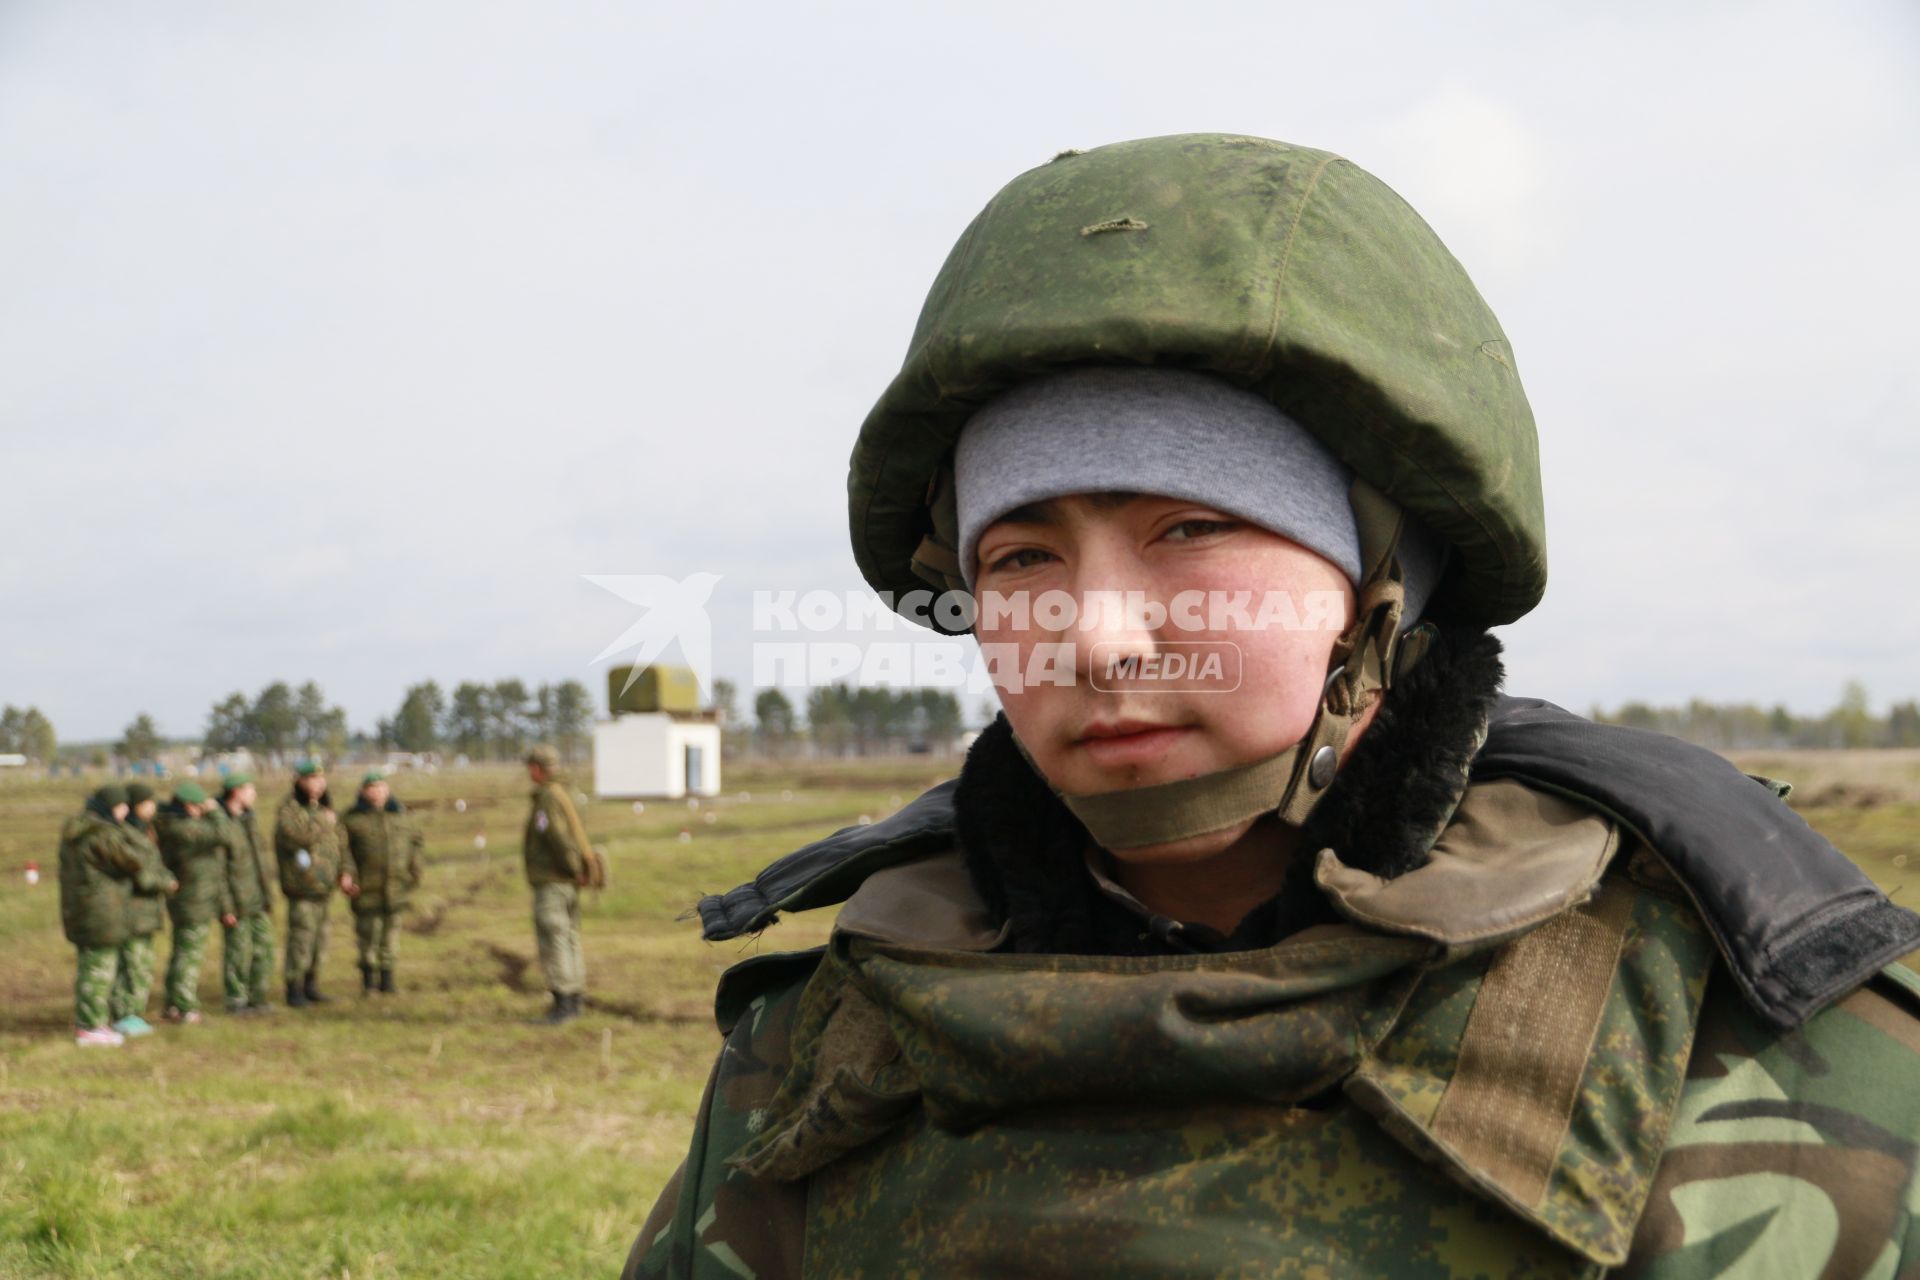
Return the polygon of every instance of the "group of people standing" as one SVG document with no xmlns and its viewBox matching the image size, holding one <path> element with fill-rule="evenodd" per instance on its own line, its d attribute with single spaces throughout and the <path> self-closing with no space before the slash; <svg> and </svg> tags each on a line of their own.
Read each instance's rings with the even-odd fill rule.
<svg viewBox="0 0 1920 1280">
<path fill-rule="evenodd" d="M 424 875 L 423 838 L 378 771 L 365 775 L 355 805 L 343 816 L 335 813 L 322 766 L 310 760 L 298 766 L 290 793 L 278 808 L 269 850 L 254 814 L 258 788 L 250 775 L 234 772 L 223 777 L 216 797 L 192 780 L 180 782 L 164 806 L 148 785 L 110 783 L 98 789 L 62 830 L 59 859 L 63 930 L 76 949 L 75 1038 L 80 1045 L 115 1046 L 154 1030 L 145 1017 L 151 998 L 158 937 L 165 917 L 172 925 L 172 945 L 164 981 L 163 1021 L 182 1024 L 200 1023 L 199 977 L 214 923 L 223 929 L 222 979 L 226 1010 L 237 1017 L 267 1013 L 276 939 L 272 914 L 274 882 L 287 900 L 287 938 L 282 967 L 286 1005 L 298 1009 L 327 1000 L 318 987 L 334 890 L 348 895 L 355 918 L 363 993 L 393 993 L 396 920 Z"/>
<path fill-rule="evenodd" d="M 268 1012 L 274 939 L 273 883 L 287 899 L 286 942 L 282 967 L 286 1005 L 297 1009 L 328 1001 L 319 986 L 334 891 L 345 894 L 353 914 L 363 995 L 394 993 L 398 920 L 424 877 L 424 835 L 378 770 L 364 775 L 353 807 L 338 815 L 320 762 L 303 761 L 276 813 L 270 851 L 255 820 L 256 784 L 245 772 L 225 775 L 214 797 L 195 781 L 180 782 L 165 805 L 145 783 L 103 785 L 63 828 L 59 856 L 63 929 L 76 950 L 75 1035 L 77 1044 L 115 1046 L 154 1030 L 147 1020 L 162 918 L 170 918 L 173 937 L 164 983 L 164 1022 L 200 1023 L 199 975 L 215 921 L 223 928 L 223 993 L 228 1013 L 243 1017 Z M 580 888 L 604 884 L 604 863 L 588 838 L 550 748 L 535 747 L 525 760 L 534 789 L 523 845 L 540 961 L 553 1002 L 541 1022 L 566 1023 L 581 1014 L 585 977 L 580 935 Z"/>
</svg>

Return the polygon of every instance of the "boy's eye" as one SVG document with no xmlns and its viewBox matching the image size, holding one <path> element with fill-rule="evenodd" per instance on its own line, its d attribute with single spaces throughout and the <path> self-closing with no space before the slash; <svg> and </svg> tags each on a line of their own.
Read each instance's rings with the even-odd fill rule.
<svg viewBox="0 0 1920 1280">
<path fill-rule="evenodd" d="M 1191 540 L 1227 531 L 1237 526 L 1235 522 L 1226 520 L 1200 519 L 1196 518 L 1179 522 L 1167 530 L 1163 537 L 1170 540 Z"/>
<path fill-rule="evenodd" d="M 1011 552 L 992 562 L 988 567 L 993 571 L 1001 571 L 1023 569 L 1033 567 L 1053 558 L 1051 553 L 1037 548 L 1023 548 Z"/>
</svg>

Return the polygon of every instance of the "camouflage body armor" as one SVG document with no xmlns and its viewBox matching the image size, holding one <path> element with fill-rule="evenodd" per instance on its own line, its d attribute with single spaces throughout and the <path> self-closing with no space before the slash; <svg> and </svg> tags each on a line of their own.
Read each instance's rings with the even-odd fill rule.
<svg viewBox="0 0 1920 1280">
<path fill-rule="evenodd" d="M 1892 969 L 1783 1038 L 1743 1003 L 1686 893 L 1635 838 L 1604 817 L 1512 781 L 1474 786 L 1424 868 L 1385 882 L 1322 854 L 1315 878 L 1346 916 L 1258 951 L 1163 957 L 1008 954 L 953 852 L 931 852 L 870 874 L 850 896 L 825 952 L 747 961 L 723 981 L 719 1014 L 728 1036 L 700 1114 L 691 1154 L 635 1243 L 630 1276 L 1431 1276 L 1719 1276 L 1744 1259 L 1756 1275 L 1897 1275 L 1920 1255 L 1914 1212 L 1920 1096 L 1896 1083 L 1920 1078 L 1920 981 Z M 1768 1270 L 1783 1249 L 1796 1264 Z"/>
</svg>

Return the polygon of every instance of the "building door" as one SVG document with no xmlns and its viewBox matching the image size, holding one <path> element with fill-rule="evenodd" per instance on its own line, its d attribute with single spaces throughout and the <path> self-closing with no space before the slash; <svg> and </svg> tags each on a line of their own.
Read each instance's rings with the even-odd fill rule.
<svg viewBox="0 0 1920 1280">
<path fill-rule="evenodd" d="M 684 785 L 687 792 L 695 793 L 704 791 L 703 752 L 700 746 L 689 744 L 684 747 L 685 759 Z"/>
</svg>

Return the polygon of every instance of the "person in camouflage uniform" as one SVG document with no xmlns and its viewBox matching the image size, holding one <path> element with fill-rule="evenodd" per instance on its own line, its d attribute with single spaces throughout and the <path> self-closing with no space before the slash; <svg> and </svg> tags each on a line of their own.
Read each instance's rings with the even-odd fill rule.
<svg viewBox="0 0 1920 1280">
<path fill-rule="evenodd" d="M 384 775 L 376 771 L 366 774 L 355 805 L 344 820 L 346 839 L 339 884 L 353 906 L 363 993 L 394 994 L 398 920 L 424 876 L 423 835 L 394 795 Z"/>
<path fill-rule="evenodd" d="M 533 916 L 538 955 L 553 1002 L 541 1020 L 552 1026 L 579 1017 L 584 994 L 585 968 L 580 936 L 580 890 L 591 881 L 593 852 L 559 769 L 558 754 L 549 746 L 535 746 L 525 759 L 534 790 L 523 842 L 526 875 L 533 892 Z"/>
<path fill-rule="evenodd" d="M 80 813 L 67 821 L 62 828 L 58 856 L 62 927 L 67 940 L 76 947 L 75 1040 L 80 1046 L 119 1046 L 125 1038 L 109 1026 L 109 1004 L 118 968 L 120 948 L 128 936 L 128 900 L 135 885 L 150 890 L 161 885 L 127 843 L 121 828 L 129 807 L 125 789 L 110 782 L 93 793 Z"/>
<path fill-rule="evenodd" d="M 128 1037 L 145 1036 L 153 1030 L 144 1017 L 150 999 L 155 963 L 155 938 L 164 923 L 166 896 L 178 889 L 178 882 L 167 872 L 157 844 L 154 823 L 158 805 L 151 787 L 137 781 L 126 786 L 130 809 L 121 833 L 142 867 L 128 899 L 128 937 L 120 946 L 116 977 L 109 1004 L 113 1029 Z"/>
<path fill-rule="evenodd" d="M 317 984 L 326 948 L 330 902 L 340 870 L 340 847 L 345 835 L 329 798 L 326 777 L 317 760 L 298 764 L 292 792 L 281 804 L 276 815 L 274 838 L 281 889 L 288 903 L 287 944 L 283 969 L 287 1004 L 294 1009 L 326 1001 Z"/>
<path fill-rule="evenodd" d="M 219 802 L 211 811 L 227 853 L 226 871 L 235 922 L 223 928 L 222 977 L 227 1011 L 242 1017 L 272 1012 L 268 997 L 275 943 L 272 919 L 273 898 L 265 848 L 254 811 L 257 789 L 250 775 L 236 772 L 225 779 Z"/>
<path fill-rule="evenodd" d="M 227 867 L 229 855 L 219 823 L 210 813 L 214 806 L 202 786 L 186 780 L 175 787 L 171 800 L 156 814 L 156 836 L 164 865 L 179 886 L 166 901 L 172 928 L 172 943 L 165 979 L 165 1020 L 195 1025 L 201 1021 L 198 980 L 214 922 L 231 929 L 237 922 Z"/>
<path fill-rule="evenodd" d="M 1541 701 L 1503 696 L 1498 626 L 1528 612 L 1545 590 L 1545 542 L 1534 427 L 1506 337 L 1457 262 L 1385 184 L 1334 155 L 1241 135 L 1186 135 L 1066 153 L 1011 182 L 975 220 L 934 283 L 903 368 L 862 427 L 848 486 L 855 558 L 902 612 L 999 646 L 1002 715 L 971 747 L 960 774 L 881 822 L 836 832 L 697 907 L 709 940 L 757 935 L 782 913 L 842 904 L 826 947 L 750 958 L 722 977 L 715 1004 L 722 1042 L 684 1161 L 640 1230 L 629 1277 L 1654 1277 L 1905 1278 L 1920 1263 L 1920 977 L 1892 961 L 1920 946 L 1920 918 L 1896 906 L 1781 803 L 1786 789 L 1661 735 L 1594 725 Z M 1230 639 L 1240 665 L 1214 684 L 1153 684 L 1142 660 Z M 1026 624 L 1006 603 L 1051 591 L 1085 610 L 1075 622 Z M 1293 625 L 1233 622 L 1262 592 Z M 965 596 L 951 615 L 920 608 L 928 587 Z M 1184 626 L 1187 593 L 1228 610 Z"/>
</svg>

